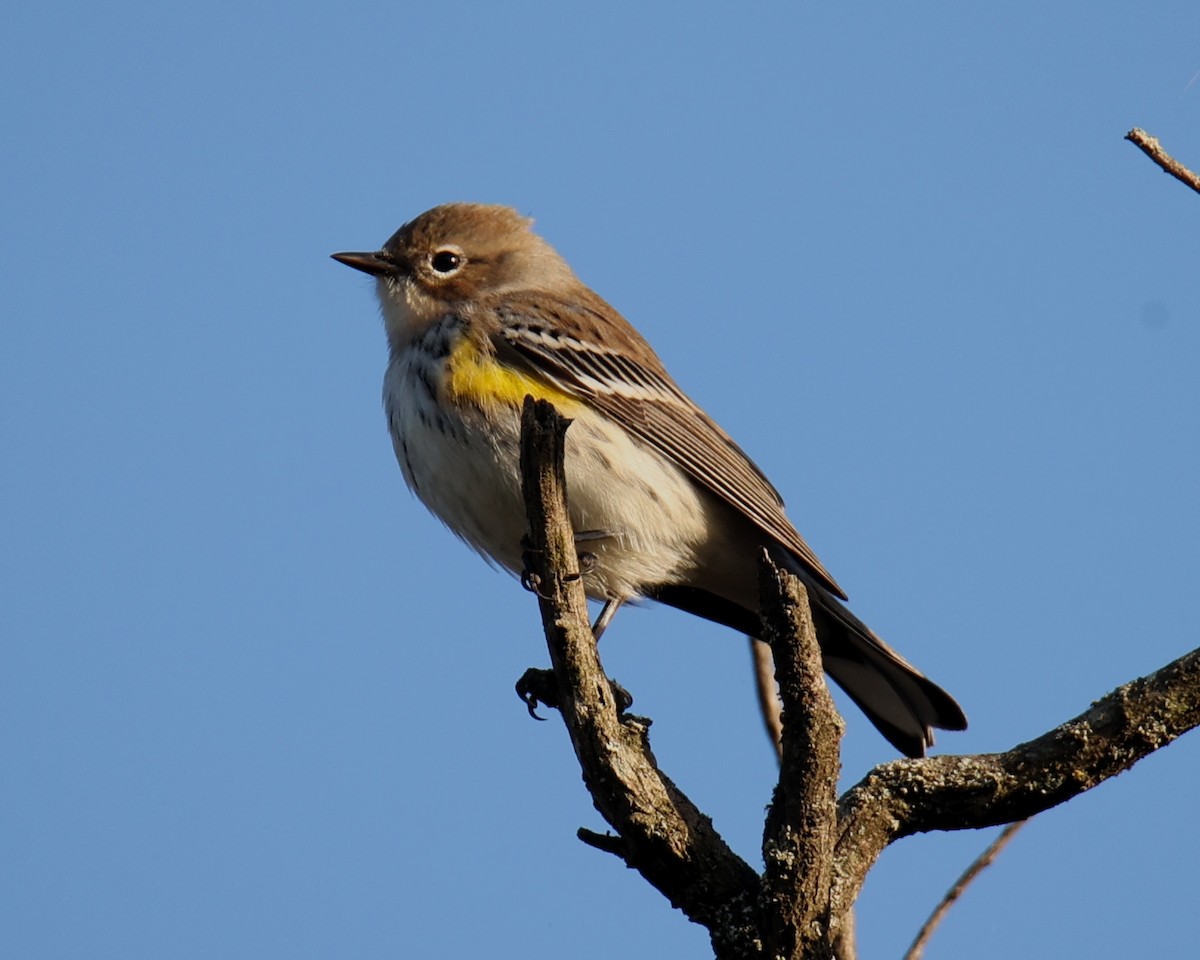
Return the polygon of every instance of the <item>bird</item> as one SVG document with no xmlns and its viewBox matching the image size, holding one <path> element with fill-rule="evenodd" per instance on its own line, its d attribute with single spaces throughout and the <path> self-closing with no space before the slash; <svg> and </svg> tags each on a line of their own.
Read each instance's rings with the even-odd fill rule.
<svg viewBox="0 0 1200 960">
<path fill-rule="evenodd" d="M 373 277 L 389 349 L 382 401 L 394 450 L 408 488 L 453 532 L 488 560 L 519 576 L 524 569 L 522 541 L 527 529 L 519 469 L 520 415 L 525 396 L 550 401 L 572 424 L 566 436 L 565 463 L 569 512 L 578 547 L 588 555 L 584 580 L 587 596 L 603 604 L 593 629 L 598 638 L 624 603 L 651 599 L 756 637 L 761 631 L 757 579 L 758 561 L 765 549 L 801 579 L 808 591 L 824 669 L 899 752 L 918 758 L 934 743 L 933 729 L 964 730 L 968 721 L 956 700 L 897 653 L 847 608 L 845 593 L 788 519 L 780 493 L 734 440 L 678 386 L 648 342 L 621 314 L 581 281 L 563 257 L 533 229 L 533 221 L 509 206 L 455 202 L 435 207 L 404 223 L 378 251 L 332 253 L 333 259 Z"/>
</svg>

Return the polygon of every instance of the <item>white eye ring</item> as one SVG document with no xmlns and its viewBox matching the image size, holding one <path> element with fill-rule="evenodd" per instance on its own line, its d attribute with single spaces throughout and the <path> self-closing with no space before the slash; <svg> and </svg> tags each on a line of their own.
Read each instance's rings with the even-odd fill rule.
<svg viewBox="0 0 1200 960">
<path fill-rule="evenodd" d="M 456 246 L 446 246 L 440 248 L 431 255 L 429 263 L 434 272 L 442 276 L 449 276 L 459 271 L 466 262 L 466 258 L 461 249 Z"/>
</svg>

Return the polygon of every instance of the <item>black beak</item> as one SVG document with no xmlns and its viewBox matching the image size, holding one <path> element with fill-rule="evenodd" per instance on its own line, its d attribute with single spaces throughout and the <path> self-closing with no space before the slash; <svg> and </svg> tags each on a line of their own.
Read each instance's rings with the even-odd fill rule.
<svg viewBox="0 0 1200 960">
<path fill-rule="evenodd" d="M 341 252 L 330 255 L 337 261 L 360 271 L 374 276 L 378 276 L 396 273 L 397 265 L 386 257 L 382 252 L 371 253 L 365 252 Z"/>
</svg>

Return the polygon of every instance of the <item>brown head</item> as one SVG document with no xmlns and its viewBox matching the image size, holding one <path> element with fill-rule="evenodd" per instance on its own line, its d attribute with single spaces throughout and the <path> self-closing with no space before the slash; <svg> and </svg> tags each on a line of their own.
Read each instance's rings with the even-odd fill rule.
<svg viewBox="0 0 1200 960">
<path fill-rule="evenodd" d="M 564 294 L 579 284 L 569 266 L 549 244 L 531 231 L 532 221 L 506 206 L 463 203 L 452 203 L 433 208 L 402 226 L 377 253 L 333 253 L 334 259 L 376 277 L 388 338 L 396 349 L 426 326 L 440 318 L 453 306 L 491 295 L 533 290 Z"/>
</svg>

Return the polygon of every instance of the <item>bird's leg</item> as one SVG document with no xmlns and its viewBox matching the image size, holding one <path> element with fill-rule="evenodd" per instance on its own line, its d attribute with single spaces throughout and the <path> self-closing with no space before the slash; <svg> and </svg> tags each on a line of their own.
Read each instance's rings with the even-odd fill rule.
<svg viewBox="0 0 1200 960">
<path fill-rule="evenodd" d="M 610 531 L 598 529 L 575 532 L 573 538 L 578 551 L 577 556 L 580 576 L 586 576 L 594 571 L 598 565 L 599 561 L 597 554 L 588 550 L 578 550 L 579 545 L 609 539 L 614 535 Z M 599 639 L 599 632 L 595 636 Z M 608 619 L 612 619 L 610 614 Z"/>
<path fill-rule="evenodd" d="M 618 610 L 624 602 L 624 598 L 607 598 L 592 628 L 594 637 L 598 641 Z M 577 545 L 613 538 L 614 534 L 606 530 L 586 530 L 574 534 L 574 540 Z M 594 571 L 599 561 L 597 555 L 589 551 L 580 551 L 578 554 L 580 573 L 586 575 Z"/>
<path fill-rule="evenodd" d="M 597 643 L 618 610 L 624 603 L 624 598 L 611 598 L 606 600 L 592 627 L 592 632 Z M 618 715 L 622 715 L 633 705 L 633 696 L 613 678 L 607 678 L 613 694 Z"/>
<path fill-rule="evenodd" d="M 597 643 L 617 612 L 624 602 L 624 598 L 607 598 L 592 626 L 592 633 Z M 624 714 L 633 704 L 633 696 L 613 679 L 609 678 L 610 684 L 618 714 Z M 611 538 L 614 534 L 605 530 L 590 530 L 576 533 L 574 538 L 577 545 Z M 585 575 L 593 571 L 599 562 L 596 554 L 589 551 L 580 551 L 578 555 L 581 575 Z"/>
<path fill-rule="evenodd" d="M 553 671 L 530 668 L 518 682 L 515 690 L 525 703 L 530 715 L 536 719 L 544 719 L 535 714 L 536 707 L 540 704 L 559 709 L 561 700 Z M 529 539 L 525 538 L 522 543 L 523 551 L 523 569 L 520 582 L 527 589 L 542 596 L 540 579 L 532 571 L 532 549 Z M 608 598 L 604 603 L 591 629 L 597 642 L 623 603 L 625 598 Z M 633 696 L 610 677 L 609 681 L 618 714 L 624 714 L 633 703 Z M 592 573 L 600 562 L 598 556 L 591 551 L 578 550 L 579 573 L 569 579 L 576 579 Z M 574 534 L 576 546 L 611 538 L 614 534 L 605 530 L 586 530 Z"/>
<path fill-rule="evenodd" d="M 595 638 L 598 642 L 601 636 L 612 620 L 618 610 L 624 603 L 624 598 L 611 598 L 606 600 L 596 620 L 592 626 L 592 631 Z"/>
</svg>

